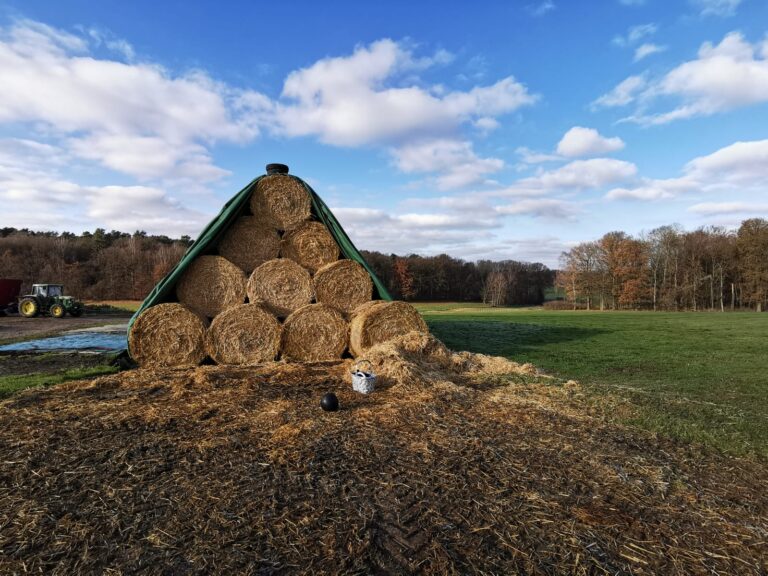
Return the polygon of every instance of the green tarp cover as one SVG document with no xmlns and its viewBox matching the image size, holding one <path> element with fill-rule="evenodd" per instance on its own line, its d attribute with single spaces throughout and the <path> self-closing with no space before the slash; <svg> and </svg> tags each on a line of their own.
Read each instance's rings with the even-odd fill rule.
<svg viewBox="0 0 768 576">
<path fill-rule="evenodd" d="M 200 255 L 215 254 L 217 243 L 227 229 L 238 217 L 249 212 L 249 199 L 257 184 L 264 176 L 260 176 L 251 182 L 226 203 L 220 213 L 208 224 L 175 267 L 156 285 L 130 320 L 128 327 L 129 331 L 138 316 L 147 308 L 157 304 L 176 301 L 175 292 L 176 284 L 187 267 Z M 386 288 L 354 245 L 328 207 L 309 185 L 299 178 L 290 175 L 302 185 L 311 196 L 313 218 L 323 223 L 335 239 L 345 257 L 361 264 L 371 276 L 374 286 L 374 299 L 393 300 Z"/>
</svg>

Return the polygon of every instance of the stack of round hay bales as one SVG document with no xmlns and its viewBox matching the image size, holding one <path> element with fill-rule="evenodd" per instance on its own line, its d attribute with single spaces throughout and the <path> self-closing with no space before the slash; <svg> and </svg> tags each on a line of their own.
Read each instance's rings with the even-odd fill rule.
<svg viewBox="0 0 768 576">
<path fill-rule="evenodd" d="M 427 332 L 426 325 L 414 307 L 402 302 L 372 301 L 373 285 L 370 275 L 360 263 L 349 259 L 340 259 L 340 249 L 333 236 L 322 222 L 312 219 L 312 199 L 301 181 L 285 174 L 273 174 L 260 179 L 250 199 L 251 212 L 236 219 L 220 237 L 215 247 L 218 253 L 201 255 L 187 267 L 176 285 L 176 302 L 156 305 L 144 311 L 134 323 L 129 336 L 131 356 L 142 366 L 195 366 L 207 358 L 219 364 L 247 365 L 279 359 L 304 362 L 324 361 L 342 358 L 346 352 L 358 357 L 374 345 L 411 331 Z"/>
</svg>

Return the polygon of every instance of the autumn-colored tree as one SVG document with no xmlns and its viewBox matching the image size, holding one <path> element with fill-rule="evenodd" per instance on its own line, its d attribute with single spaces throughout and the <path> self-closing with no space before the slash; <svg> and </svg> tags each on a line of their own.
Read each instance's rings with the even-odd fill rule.
<svg viewBox="0 0 768 576">
<path fill-rule="evenodd" d="M 650 269 L 646 244 L 641 241 L 625 237 L 616 243 L 614 255 L 614 273 L 619 287 L 618 294 L 618 303 L 620 307 L 638 308 L 642 306 L 650 299 L 649 278 Z"/>
<path fill-rule="evenodd" d="M 409 300 L 415 295 L 414 284 L 414 276 L 409 272 L 408 262 L 402 258 L 396 258 L 393 267 L 393 271 L 399 293 L 404 300 Z"/>
</svg>

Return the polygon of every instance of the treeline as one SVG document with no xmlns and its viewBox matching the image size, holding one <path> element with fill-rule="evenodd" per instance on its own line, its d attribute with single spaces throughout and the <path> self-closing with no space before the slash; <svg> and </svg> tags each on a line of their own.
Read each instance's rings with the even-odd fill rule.
<svg viewBox="0 0 768 576">
<path fill-rule="evenodd" d="M 152 288 L 179 260 L 191 243 L 191 238 L 172 239 L 165 236 L 150 236 L 140 230 L 132 234 L 101 229 L 77 235 L 71 233 L 35 232 L 24 229 L 2 228 L 0 232 L 0 277 L 22 279 L 25 293 L 33 283 L 64 283 L 66 293 L 82 299 L 97 300 L 143 299 Z"/>
<path fill-rule="evenodd" d="M 562 255 L 556 285 L 574 307 L 609 309 L 702 310 L 765 309 L 768 304 L 768 220 L 756 218 L 743 221 L 736 232 L 717 227 L 705 227 L 688 233 L 675 226 L 660 227 L 636 239 L 622 232 L 610 232 L 597 241 L 581 243 Z"/>
<path fill-rule="evenodd" d="M 387 255 L 377 252 L 362 251 L 363 255 L 395 299 L 421 301 L 482 301 L 494 306 L 507 305 L 540 304 L 545 300 L 545 291 L 553 285 L 555 272 L 540 263 L 527 263 L 510 260 L 498 262 L 483 260 L 476 262 L 469 262 L 443 254 L 429 257 L 412 254 L 408 256 Z"/>
<path fill-rule="evenodd" d="M 24 229 L 0 228 L 0 277 L 22 279 L 25 292 L 34 283 L 62 283 L 68 293 L 84 299 L 95 300 L 143 299 L 152 288 L 180 259 L 191 243 L 191 238 L 172 239 L 165 236 L 154 236 L 138 231 L 133 234 L 99 229 L 79 235 L 70 233 L 36 232 Z M 453 301 L 484 301 L 494 305 L 539 304 L 544 301 L 545 291 L 553 284 L 555 272 L 543 265 L 511 261 L 497 262 L 485 261 L 467 262 L 444 254 L 432 257 L 387 255 L 377 252 L 364 252 L 365 257 L 395 298 L 408 300 Z"/>
</svg>

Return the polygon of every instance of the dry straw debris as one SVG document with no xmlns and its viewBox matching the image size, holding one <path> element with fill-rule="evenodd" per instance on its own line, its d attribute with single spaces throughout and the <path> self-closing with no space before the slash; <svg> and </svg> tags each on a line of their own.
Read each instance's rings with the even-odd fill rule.
<svg viewBox="0 0 768 576">
<path fill-rule="evenodd" d="M 283 333 L 282 356 L 285 360 L 302 362 L 334 360 L 340 358 L 347 347 L 349 326 L 339 311 L 327 305 L 319 303 L 305 306 L 295 311 L 285 320 Z"/>
<path fill-rule="evenodd" d="M 244 303 L 246 295 L 246 276 L 240 268 L 223 257 L 207 255 L 198 257 L 186 270 L 181 277 L 176 287 L 176 293 L 179 301 L 199 313 L 210 318 L 231 307 Z"/>
<path fill-rule="evenodd" d="M 255 302 L 231 308 L 217 316 L 212 322 L 206 336 L 206 351 L 213 360 L 220 364 L 247 365 L 274 360 L 279 352 L 282 333 L 282 327 L 278 320 L 262 305 Z"/>
<path fill-rule="evenodd" d="M 354 311 L 350 331 L 350 351 L 355 356 L 360 356 L 370 347 L 389 340 L 412 331 L 423 333 L 428 333 L 428 328 L 420 314 L 413 306 L 401 301 L 394 301 L 390 302 L 384 302 L 366 303 Z"/>
<path fill-rule="evenodd" d="M 339 247 L 330 233 L 322 223 L 313 221 L 303 224 L 285 235 L 282 240 L 281 255 L 292 259 L 313 273 L 327 264 L 337 261 L 339 257 Z"/>
<path fill-rule="evenodd" d="M 280 258 L 266 262 L 254 270 L 247 282 L 247 292 L 249 301 L 254 302 L 259 301 L 264 302 L 278 317 L 284 317 L 301 307 L 311 303 L 314 293 L 311 276 L 308 271 L 292 260 L 287 258 Z"/>
<path fill-rule="evenodd" d="M 206 356 L 204 341 L 208 321 L 182 304 L 174 303 L 165 303 L 148 308 L 135 321 L 129 334 L 129 350 L 131 355 L 140 365 L 148 367 L 181 367 L 198 365 Z"/>
<path fill-rule="evenodd" d="M 370 396 L 353 393 L 349 379 L 350 360 L 324 363 L 267 363 L 249 367 L 203 366 L 192 369 L 143 369 L 26 392 L 0 403 L 0 573 L 71 574 L 111 573 L 220 574 L 612 574 L 663 575 L 715 574 L 766 575 L 768 565 L 765 542 L 768 531 L 768 464 L 739 458 L 610 423 L 603 410 L 573 382 L 564 384 L 509 361 L 450 352 L 432 337 L 412 333 L 367 351 L 382 382 Z M 338 394 L 342 409 L 330 415 L 319 410 L 318 399 L 329 390 Z"/>
<path fill-rule="evenodd" d="M 325 265 L 316 272 L 313 278 L 317 301 L 331 306 L 347 314 L 351 312 L 366 302 L 371 301 L 373 285 L 370 275 L 360 264 L 352 260 L 344 259 Z"/>
<path fill-rule="evenodd" d="M 280 237 L 277 231 L 257 217 L 253 216 L 242 216 L 228 229 L 218 244 L 218 250 L 219 254 L 249 273 L 264 262 L 278 257 L 280 248 Z"/>
<path fill-rule="evenodd" d="M 251 197 L 250 204 L 252 213 L 272 227 L 279 230 L 291 230 L 309 218 L 311 214 L 311 200 L 306 188 L 296 179 L 287 175 L 276 174 L 267 176 L 261 179 Z"/>
</svg>

